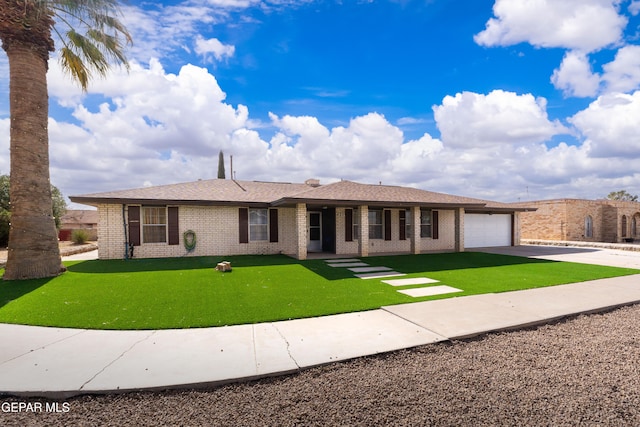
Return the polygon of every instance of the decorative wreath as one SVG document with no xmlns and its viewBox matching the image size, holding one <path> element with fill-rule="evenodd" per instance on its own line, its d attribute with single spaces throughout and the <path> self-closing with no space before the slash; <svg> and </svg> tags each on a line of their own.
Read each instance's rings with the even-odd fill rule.
<svg viewBox="0 0 640 427">
<path fill-rule="evenodd" d="M 196 246 L 196 234 L 193 230 L 189 230 L 183 233 L 183 240 L 185 248 L 188 252 L 190 252 L 194 250 Z"/>
</svg>

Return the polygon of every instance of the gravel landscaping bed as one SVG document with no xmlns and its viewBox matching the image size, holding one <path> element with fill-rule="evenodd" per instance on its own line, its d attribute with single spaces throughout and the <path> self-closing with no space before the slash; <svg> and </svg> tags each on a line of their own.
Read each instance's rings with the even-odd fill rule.
<svg viewBox="0 0 640 427">
<path fill-rule="evenodd" d="M 59 242 L 59 247 L 61 256 L 66 256 L 73 255 L 81 253 L 88 252 L 98 249 L 98 246 L 96 242 L 88 242 L 84 244 L 75 244 L 72 242 L 64 241 Z M 3 247 L 0 247 L 0 268 L 4 268 L 6 266 L 7 256 L 7 249 Z"/>
<path fill-rule="evenodd" d="M 68 405 L 67 413 L 0 413 L 0 424 L 22 426 L 38 425 L 57 426 L 77 425 L 98 426 L 147 425 L 277 426 L 310 425 L 444 425 L 507 425 L 512 426 L 561 425 L 640 426 L 640 304 L 601 314 L 585 315 L 559 323 L 528 330 L 491 334 L 474 340 L 432 345 L 310 369 L 295 375 L 226 386 L 206 391 L 171 391 L 160 393 L 136 393 L 106 396 L 83 396 L 62 402 Z M 41 400 L 2 398 L 0 402 L 46 402 Z"/>
</svg>

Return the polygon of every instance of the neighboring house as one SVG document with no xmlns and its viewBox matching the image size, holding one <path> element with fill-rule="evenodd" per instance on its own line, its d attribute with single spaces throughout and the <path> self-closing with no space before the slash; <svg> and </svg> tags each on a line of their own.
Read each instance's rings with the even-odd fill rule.
<svg viewBox="0 0 640 427">
<path fill-rule="evenodd" d="M 536 207 L 536 211 L 523 213 L 520 217 L 521 239 L 572 241 L 582 241 L 616 243 L 632 241 L 640 236 L 640 202 L 634 202 L 608 200 L 558 199 L 526 202 L 526 207 Z M 512 204 L 516 206 L 525 206 L 520 204 Z"/>
<path fill-rule="evenodd" d="M 67 210 L 65 214 L 61 217 L 60 222 L 59 239 L 64 241 L 67 240 L 71 240 L 71 235 L 74 229 L 82 229 L 86 230 L 89 236 L 89 240 L 97 241 L 98 213 L 96 210 Z"/>
<path fill-rule="evenodd" d="M 372 185 L 343 181 L 321 186 L 316 179 L 300 184 L 217 179 L 120 191 L 75 196 L 69 197 L 73 202 L 96 206 L 99 214 L 99 255 L 101 259 L 123 258 L 131 244 L 135 258 L 184 256 L 187 252 L 182 236 L 188 231 L 195 232 L 196 244 L 191 255 L 286 254 L 304 260 L 309 252 L 364 256 L 385 253 L 419 253 L 429 251 L 463 251 L 469 247 L 519 245 L 519 215 L 524 207 L 397 186 Z"/>
</svg>

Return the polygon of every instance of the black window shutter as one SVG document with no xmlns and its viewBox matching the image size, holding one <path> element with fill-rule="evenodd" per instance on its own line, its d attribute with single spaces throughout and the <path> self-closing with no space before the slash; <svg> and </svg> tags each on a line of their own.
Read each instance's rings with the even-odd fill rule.
<svg viewBox="0 0 640 427">
<path fill-rule="evenodd" d="M 141 227 L 140 222 L 140 206 L 128 206 L 128 226 L 129 240 L 129 244 L 136 246 L 140 246 L 141 243 L 140 234 Z"/>
<path fill-rule="evenodd" d="M 269 242 L 278 242 L 278 209 L 269 209 Z"/>
<path fill-rule="evenodd" d="M 353 209 L 345 209 L 345 241 L 348 242 L 352 242 L 353 240 Z"/>
<path fill-rule="evenodd" d="M 406 211 L 404 210 L 400 210 L 399 213 L 399 240 L 406 240 Z"/>
<path fill-rule="evenodd" d="M 239 208 L 239 243 L 249 243 L 248 224 L 248 208 Z"/>
<path fill-rule="evenodd" d="M 178 245 L 180 240 L 179 237 L 178 207 L 168 207 L 168 245 Z"/>
<path fill-rule="evenodd" d="M 438 214 L 439 212 L 433 209 L 432 214 L 432 239 L 438 239 L 439 237 L 439 219 Z"/>
<path fill-rule="evenodd" d="M 391 236 L 392 232 L 391 227 L 391 211 L 389 210 L 385 210 L 384 213 L 384 240 L 389 241 L 391 240 Z"/>
</svg>

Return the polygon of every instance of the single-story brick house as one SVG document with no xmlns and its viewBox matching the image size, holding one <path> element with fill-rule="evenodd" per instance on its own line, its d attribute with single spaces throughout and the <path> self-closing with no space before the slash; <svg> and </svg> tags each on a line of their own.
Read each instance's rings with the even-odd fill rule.
<svg viewBox="0 0 640 427">
<path fill-rule="evenodd" d="M 526 206 L 538 209 L 524 213 L 520 217 L 521 239 L 618 243 L 631 241 L 640 237 L 640 202 L 620 201 L 603 199 L 597 200 L 575 199 L 556 199 L 526 202 Z M 519 203 L 513 206 L 524 206 Z"/>
<path fill-rule="evenodd" d="M 190 255 L 286 254 L 304 260 L 309 252 L 364 256 L 383 253 L 418 253 L 430 251 L 463 251 L 468 247 L 519 245 L 519 214 L 529 208 L 397 186 L 373 185 L 344 181 L 321 186 L 318 180 L 309 180 L 303 184 L 217 179 L 69 197 L 72 201 L 97 207 L 99 218 L 99 255 L 101 259 L 124 258 L 128 247 L 133 246 L 133 256 L 143 258 L 184 256 L 193 239 L 192 233 L 184 243 L 185 232 L 195 232 L 196 244 Z"/>
<path fill-rule="evenodd" d="M 88 232 L 89 240 L 97 240 L 98 212 L 95 210 L 66 210 L 65 214 L 60 219 L 60 229 L 58 234 L 60 240 L 71 240 L 72 232 L 77 229 L 82 229 Z"/>
</svg>

